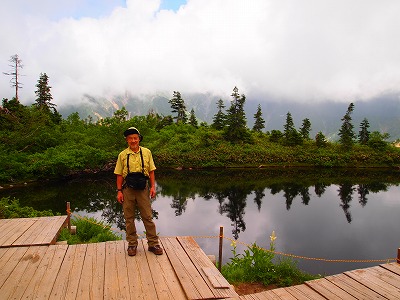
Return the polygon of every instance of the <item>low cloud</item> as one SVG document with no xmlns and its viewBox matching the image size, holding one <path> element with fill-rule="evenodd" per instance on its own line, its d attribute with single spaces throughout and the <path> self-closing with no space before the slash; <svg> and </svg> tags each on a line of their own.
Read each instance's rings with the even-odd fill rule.
<svg viewBox="0 0 400 300">
<path fill-rule="evenodd" d="M 163 91 L 171 94 L 174 90 L 197 93 L 205 92 L 229 95 L 234 86 L 238 86 L 240 93 L 299 101 L 320 101 L 331 100 L 348 102 L 354 99 L 367 99 L 389 92 L 398 92 L 400 85 L 400 20 L 397 15 L 400 8 L 400 2 L 393 0 L 372 1 L 358 0 L 351 1 L 285 0 L 278 1 L 268 0 L 189 0 L 176 11 L 160 9 L 161 0 L 98 1 L 60 1 L 38 0 L 33 4 L 25 0 L 15 0 L 3 4 L 0 21 L 1 30 L 0 67 L 2 72 L 10 71 L 8 59 L 18 53 L 24 64 L 21 80 L 24 85 L 20 95 L 22 101 L 33 102 L 36 83 L 42 71 L 48 74 L 55 104 L 82 102 L 84 94 L 109 97 L 127 92 L 135 95 Z M 1 98 L 11 98 L 14 94 L 6 75 L 0 79 Z"/>
</svg>

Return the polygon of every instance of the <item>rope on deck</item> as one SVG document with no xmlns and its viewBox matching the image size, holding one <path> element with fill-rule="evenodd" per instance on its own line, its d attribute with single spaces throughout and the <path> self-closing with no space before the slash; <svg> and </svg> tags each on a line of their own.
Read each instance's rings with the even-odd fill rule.
<svg viewBox="0 0 400 300">
<path fill-rule="evenodd" d="M 257 246 L 260 249 L 267 252 L 274 253 L 272 254 L 298 259 L 309 260 L 326 262 L 335 263 L 389 263 L 393 261 L 398 262 L 398 258 L 376 259 L 366 259 L 362 260 L 354 259 L 333 259 L 321 258 L 309 257 L 292 254 L 267 249 Z M 115 232 L 126 232 L 124 231 L 113 227 L 109 225 L 103 225 L 100 223 L 92 221 L 89 218 L 80 216 L 79 214 L 73 213 L 69 211 L 70 214 L 78 218 L 86 221 L 93 224 L 103 227 L 103 229 L 107 229 L 111 230 Z M 251 245 L 228 237 L 222 236 L 225 239 L 231 241 L 232 244 L 240 244 L 249 248 L 253 246 Z M 221 238 L 217 235 L 215 236 L 191 236 L 194 238 Z M 144 238 L 145 235 L 138 234 L 139 237 Z"/>
</svg>

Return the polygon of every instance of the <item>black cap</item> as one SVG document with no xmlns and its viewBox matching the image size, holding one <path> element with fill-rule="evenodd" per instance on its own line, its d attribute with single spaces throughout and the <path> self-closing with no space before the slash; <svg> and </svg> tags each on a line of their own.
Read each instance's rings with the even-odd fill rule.
<svg viewBox="0 0 400 300">
<path fill-rule="evenodd" d="M 143 138 L 143 137 L 140 133 L 138 129 L 134 127 L 132 127 L 128 128 L 128 129 L 124 131 L 124 136 L 127 137 L 129 135 L 134 134 L 138 134 L 141 142 Z"/>
</svg>

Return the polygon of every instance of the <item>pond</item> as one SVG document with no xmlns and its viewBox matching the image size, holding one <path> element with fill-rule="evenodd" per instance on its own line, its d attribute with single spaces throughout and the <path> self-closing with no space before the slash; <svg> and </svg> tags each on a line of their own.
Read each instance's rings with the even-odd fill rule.
<svg viewBox="0 0 400 300">
<path fill-rule="evenodd" d="M 309 273 L 326 275 L 339 273 L 349 270 L 378 265 L 396 257 L 400 242 L 400 204 L 399 171 L 370 170 L 274 168 L 269 169 L 173 170 L 156 170 L 157 196 L 153 203 L 155 220 L 160 236 L 193 236 L 206 254 L 218 255 L 218 237 L 220 226 L 224 228 L 223 263 L 229 262 L 232 248 L 230 240 L 237 240 L 238 250 L 240 254 L 255 241 L 260 247 L 269 249 L 270 237 L 273 230 L 277 237 L 275 244 L 276 251 L 294 255 L 299 267 Z M 70 201 L 74 214 L 93 217 L 111 224 L 115 231 L 123 236 L 124 223 L 120 206 L 116 200 L 114 174 L 103 174 L 98 176 L 82 177 L 56 182 L 48 181 L 0 190 L 0 197 L 10 196 L 19 199 L 21 204 L 42 210 L 47 208 L 65 215 L 66 203 Z M 137 222 L 138 233 L 144 233 L 142 222 Z"/>
</svg>

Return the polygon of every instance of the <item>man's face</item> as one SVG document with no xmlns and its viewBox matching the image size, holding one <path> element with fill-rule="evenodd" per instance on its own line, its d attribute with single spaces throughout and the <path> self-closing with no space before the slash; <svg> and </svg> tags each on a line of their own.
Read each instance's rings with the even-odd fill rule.
<svg viewBox="0 0 400 300">
<path fill-rule="evenodd" d="M 126 140 L 128 144 L 131 149 L 137 149 L 139 145 L 140 139 L 138 134 L 131 134 L 126 137 Z"/>
</svg>

